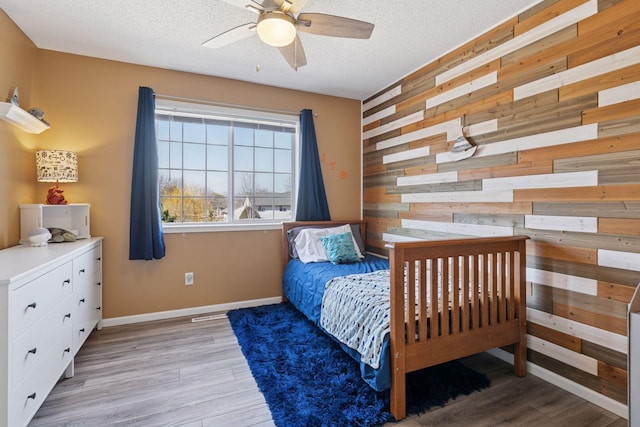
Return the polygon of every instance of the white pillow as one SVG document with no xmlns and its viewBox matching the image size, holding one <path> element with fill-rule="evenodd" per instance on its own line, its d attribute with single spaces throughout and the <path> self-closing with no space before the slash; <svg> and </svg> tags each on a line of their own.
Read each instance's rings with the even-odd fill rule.
<svg viewBox="0 0 640 427">
<path fill-rule="evenodd" d="M 299 258 L 303 263 L 318 262 L 325 262 L 329 261 L 323 244 L 319 237 L 336 234 L 349 233 L 352 238 L 356 252 L 359 258 L 364 258 L 359 249 L 356 241 L 352 234 L 350 225 L 346 224 L 342 226 L 329 228 L 311 228 L 303 230 L 297 236 L 294 241 L 297 253 Z"/>
</svg>

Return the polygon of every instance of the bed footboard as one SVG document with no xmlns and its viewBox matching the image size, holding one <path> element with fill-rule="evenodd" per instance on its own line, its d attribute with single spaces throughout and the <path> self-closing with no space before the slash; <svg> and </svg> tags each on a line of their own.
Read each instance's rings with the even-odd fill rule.
<svg viewBox="0 0 640 427">
<path fill-rule="evenodd" d="M 391 412 L 398 421 L 406 416 L 406 373 L 464 357 L 493 348 L 513 345 L 515 374 L 523 377 L 526 373 L 526 236 L 465 239 L 438 241 L 390 243 L 386 246 L 389 250 L 391 285 Z"/>
</svg>

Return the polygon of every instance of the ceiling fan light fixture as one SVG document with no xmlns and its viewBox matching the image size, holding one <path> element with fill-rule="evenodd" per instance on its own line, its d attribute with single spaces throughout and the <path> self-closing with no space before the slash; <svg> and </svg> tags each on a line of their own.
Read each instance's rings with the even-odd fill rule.
<svg viewBox="0 0 640 427">
<path fill-rule="evenodd" d="M 260 39 L 267 44 L 276 47 L 286 46 L 292 43 L 296 36 L 296 30 L 294 18 L 279 11 L 274 11 L 261 14 L 258 20 L 257 27 L 257 32 Z"/>
</svg>

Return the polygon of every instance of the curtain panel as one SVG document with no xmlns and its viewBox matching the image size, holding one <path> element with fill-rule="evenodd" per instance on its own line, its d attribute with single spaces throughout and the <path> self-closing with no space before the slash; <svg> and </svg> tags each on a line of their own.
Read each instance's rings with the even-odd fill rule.
<svg viewBox="0 0 640 427">
<path fill-rule="evenodd" d="M 317 144 L 313 115 L 311 109 L 303 109 L 300 114 L 301 142 L 300 173 L 296 213 L 296 221 L 315 221 L 330 220 L 330 214 L 327 200 L 325 190 Z"/>
<path fill-rule="evenodd" d="M 147 87 L 139 87 L 137 116 L 135 136 L 131 194 L 130 217 L 130 239 L 129 260 L 146 260 L 159 259 L 165 257 L 165 250 L 160 211 L 158 175 L 158 159 L 155 126 L 155 96 L 153 90 Z"/>
</svg>

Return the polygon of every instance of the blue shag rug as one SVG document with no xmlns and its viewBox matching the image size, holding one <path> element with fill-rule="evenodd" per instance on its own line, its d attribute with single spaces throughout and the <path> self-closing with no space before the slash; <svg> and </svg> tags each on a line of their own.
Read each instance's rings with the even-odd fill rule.
<svg viewBox="0 0 640 427">
<path fill-rule="evenodd" d="M 389 392 L 376 392 L 361 379 L 358 363 L 344 353 L 337 344 L 289 303 L 285 302 L 279 304 L 232 310 L 227 315 L 253 375 L 269 406 L 275 424 L 280 427 L 298 427 L 379 426 L 394 419 L 389 410 Z M 488 378 L 455 361 L 411 373 L 407 377 L 407 414 L 421 413 L 435 406 L 442 406 L 450 399 L 462 394 L 466 395 L 490 385 Z"/>
</svg>

